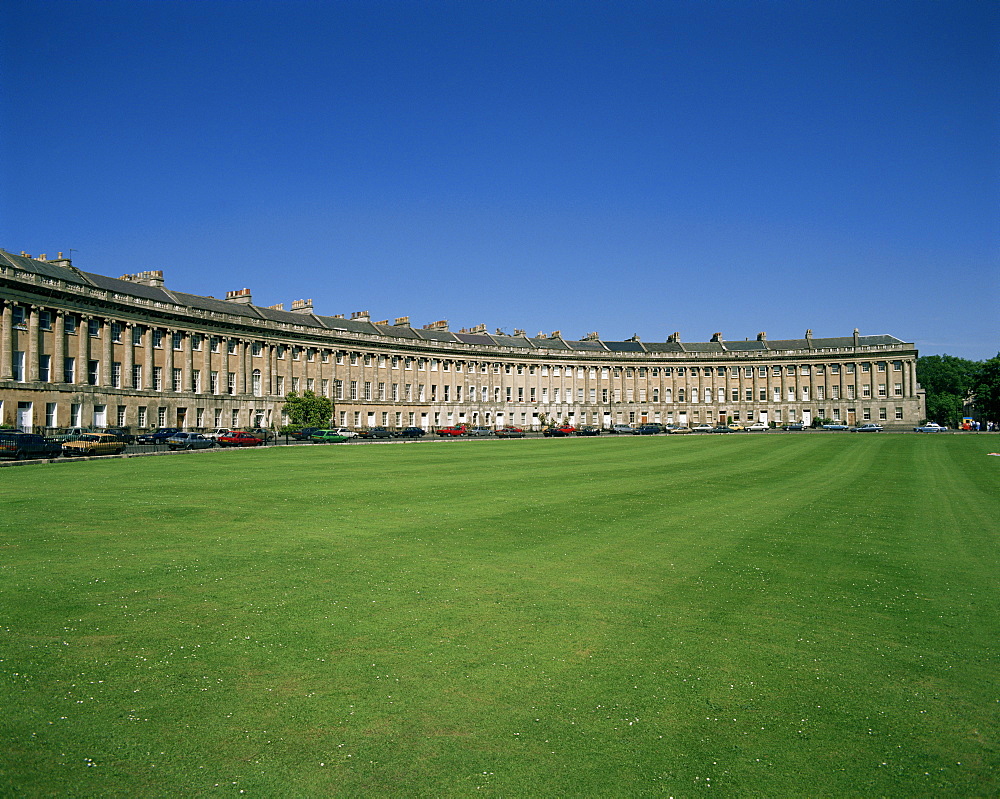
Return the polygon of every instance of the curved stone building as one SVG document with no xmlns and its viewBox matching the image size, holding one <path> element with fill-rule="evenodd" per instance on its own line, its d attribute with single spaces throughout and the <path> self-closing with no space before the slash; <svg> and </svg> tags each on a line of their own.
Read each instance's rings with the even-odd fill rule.
<svg viewBox="0 0 1000 799">
<path fill-rule="evenodd" d="M 781 423 L 827 417 L 853 424 L 869 420 L 908 428 L 924 417 L 923 393 L 915 379 L 916 348 L 890 335 L 854 335 L 771 341 L 762 332 L 753 339 L 730 341 L 717 334 L 708 342 L 688 343 L 675 332 L 665 342 L 603 341 L 595 332 L 573 341 L 557 333 L 528 337 L 521 331 L 489 333 L 484 325 L 452 332 L 445 321 L 414 328 L 406 318 L 373 322 L 365 311 L 346 318 L 315 313 L 311 300 L 295 300 L 289 309 L 256 306 L 248 288 L 229 292 L 224 300 L 167 289 L 162 272 L 151 271 L 114 278 L 79 270 L 67 259 L 0 252 L 0 423 L 33 429 L 78 426 L 182 427 L 192 429 L 247 426 L 280 426 L 285 393 L 310 390 L 332 399 L 335 426 L 436 427 L 453 424 L 537 427 L 542 419 L 565 419 L 576 425 L 657 422 L 687 424 L 758 420 Z"/>
</svg>

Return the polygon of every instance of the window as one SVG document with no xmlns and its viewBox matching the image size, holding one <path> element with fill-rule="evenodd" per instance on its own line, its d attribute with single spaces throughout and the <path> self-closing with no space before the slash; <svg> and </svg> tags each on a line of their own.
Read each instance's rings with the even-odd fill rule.
<svg viewBox="0 0 1000 799">
<path fill-rule="evenodd" d="M 91 337 L 99 337 L 100 329 L 100 321 L 92 318 L 88 320 L 88 335 Z"/>
<path fill-rule="evenodd" d="M 878 396 L 883 397 L 887 396 L 886 383 L 878 383 Z"/>
<path fill-rule="evenodd" d="M 210 349 L 212 353 L 220 353 L 220 337 L 212 336 L 210 340 Z M 217 427 L 221 427 L 221 415 L 215 426 Z"/>
<path fill-rule="evenodd" d="M 204 427 L 204 408 L 196 408 L 196 425 L 199 429 Z"/>
<path fill-rule="evenodd" d="M 879 409 L 879 421 L 887 421 L 887 410 L 884 406 Z"/>
<path fill-rule="evenodd" d="M 117 426 L 122 427 L 126 426 L 126 415 L 127 407 L 119 405 L 116 410 L 116 422 Z"/>
<path fill-rule="evenodd" d="M 349 386 L 349 398 L 352 400 L 358 400 L 358 381 L 352 379 Z"/>
<path fill-rule="evenodd" d="M 369 381 L 365 381 L 364 384 L 363 400 L 372 400 L 372 383 Z"/>
<path fill-rule="evenodd" d="M 75 383 L 75 358 L 71 357 L 66 357 L 64 360 L 64 369 L 63 378 L 66 383 Z"/>
<path fill-rule="evenodd" d="M 739 389 L 734 387 L 731 391 L 731 399 L 734 403 L 739 401 Z"/>
<path fill-rule="evenodd" d="M 840 386 L 835 384 L 835 385 L 831 386 L 831 399 L 840 399 Z M 821 399 L 824 397 L 818 397 Z"/>
<path fill-rule="evenodd" d="M 171 382 L 172 386 L 172 391 L 179 392 L 182 390 L 182 370 L 179 368 L 172 368 L 172 378 Z"/>
<path fill-rule="evenodd" d="M 871 421 L 871 409 L 867 407 L 863 409 L 863 421 Z"/>
<path fill-rule="evenodd" d="M 240 413 L 238 409 L 233 409 L 231 413 L 231 425 L 234 429 L 239 427 L 239 415 Z"/>
<path fill-rule="evenodd" d="M 803 401 L 809 401 L 809 386 L 802 386 L 801 392 Z"/>
<path fill-rule="evenodd" d="M 111 323 L 111 340 L 115 343 L 121 343 L 123 327 L 121 323 L 116 321 Z"/>
<path fill-rule="evenodd" d="M 76 334 L 77 330 L 77 316 L 70 314 L 66 314 L 64 318 L 65 330 L 67 334 Z"/>
<path fill-rule="evenodd" d="M 330 395 L 330 380 L 325 378 L 321 382 L 321 392 L 322 396 L 329 397 Z"/>
<path fill-rule="evenodd" d="M 379 382 L 377 388 L 377 398 L 380 400 L 386 400 L 386 386 L 385 382 Z"/>
<path fill-rule="evenodd" d="M 143 388 L 142 383 L 142 365 L 133 365 L 132 370 L 132 387 L 137 390 L 141 390 Z"/>
<path fill-rule="evenodd" d="M 45 423 L 46 427 L 56 427 L 56 415 L 57 403 L 51 402 L 46 404 L 45 413 Z"/>
<path fill-rule="evenodd" d="M 39 380 L 43 382 L 50 382 L 51 378 L 51 355 L 45 354 L 39 356 Z"/>
<path fill-rule="evenodd" d="M 900 383 L 894 383 L 894 396 L 903 396 L 902 384 Z"/>
<path fill-rule="evenodd" d="M 263 346 L 261 342 L 254 341 L 251 345 L 251 353 L 253 357 L 258 357 L 262 355 Z"/>
<path fill-rule="evenodd" d="M 219 394 L 219 372 L 214 370 L 210 371 L 210 379 L 209 392 L 212 394 Z M 217 427 L 222 425 L 216 425 Z"/>
<path fill-rule="evenodd" d="M 775 376 L 780 376 L 781 374 L 781 367 L 779 366 L 773 366 L 772 369 L 772 375 Z"/>
<path fill-rule="evenodd" d="M 284 376 L 276 376 L 276 390 L 278 395 L 283 396 L 285 395 L 285 380 Z"/>
<path fill-rule="evenodd" d="M 297 393 L 300 389 L 300 377 L 292 377 L 291 380 L 292 391 Z"/>
<path fill-rule="evenodd" d="M 781 402 L 781 391 L 780 386 L 773 386 L 773 402 Z"/>
<path fill-rule="evenodd" d="M 301 356 L 301 348 L 293 345 L 292 350 L 292 360 L 299 361 Z M 366 363 L 367 365 L 367 358 Z"/>
<path fill-rule="evenodd" d="M 140 428 L 144 428 L 148 426 L 148 411 L 147 406 L 139 406 L 137 410 L 137 424 Z"/>
<path fill-rule="evenodd" d="M 237 348 L 237 341 L 233 339 L 229 339 L 227 342 L 227 351 L 229 355 L 235 355 Z"/>
<path fill-rule="evenodd" d="M 877 371 L 883 374 L 886 370 L 886 363 L 884 362 L 878 362 L 877 367 Z"/>
<path fill-rule="evenodd" d="M 157 412 L 157 426 L 162 427 L 166 426 L 166 412 L 168 410 L 164 407 L 158 407 Z"/>
<path fill-rule="evenodd" d="M 816 400 L 825 400 L 825 387 L 821 385 L 816 387 Z"/>
<path fill-rule="evenodd" d="M 391 383 L 391 400 L 395 402 L 399 400 L 399 383 Z"/>
<path fill-rule="evenodd" d="M 48 331 L 52 329 L 52 319 L 51 312 L 47 310 L 40 310 L 38 313 L 39 329 Z"/>
<path fill-rule="evenodd" d="M 787 391 L 788 401 L 795 401 L 795 390 L 794 386 L 788 386 Z"/>
<path fill-rule="evenodd" d="M 767 397 L 767 393 L 766 388 L 760 388 L 759 391 L 759 400 L 762 401 L 766 401 Z"/>
<path fill-rule="evenodd" d="M 871 370 L 871 364 L 869 363 L 866 363 L 862 364 L 862 372 L 865 373 L 869 373 Z"/>
<path fill-rule="evenodd" d="M 88 360 L 88 384 L 94 386 L 98 385 L 99 375 L 99 360 Z"/>
<path fill-rule="evenodd" d="M 254 396 L 262 396 L 262 385 L 261 372 L 258 368 L 252 371 L 252 392 Z"/>
<path fill-rule="evenodd" d="M 119 362 L 112 362 L 111 384 L 113 388 L 121 388 L 121 374 L 122 364 Z"/>
<path fill-rule="evenodd" d="M 896 421 L 901 421 L 903 418 L 903 407 L 896 407 L 894 416 Z"/>
<path fill-rule="evenodd" d="M 315 362 L 315 349 L 310 347 L 307 351 L 307 362 Z"/>
<path fill-rule="evenodd" d="M 172 345 L 172 349 L 177 350 L 182 350 L 182 345 L 183 335 L 179 332 L 173 332 L 171 338 Z"/>
<path fill-rule="evenodd" d="M 231 395 L 236 393 L 236 372 L 227 372 L 227 393 Z"/>
<path fill-rule="evenodd" d="M 163 330 L 157 329 L 152 331 L 153 345 L 154 348 L 162 348 L 164 334 Z"/>
<path fill-rule="evenodd" d="M 195 334 L 191 336 L 192 344 L 193 349 L 197 351 L 201 351 L 204 336 L 200 334 Z M 200 427 L 203 425 L 199 424 L 198 426 Z"/>
<path fill-rule="evenodd" d="M 25 352 L 21 351 L 15 351 L 12 364 L 13 368 L 13 380 L 20 382 L 25 382 Z"/>
<path fill-rule="evenodd" d="M 344 388 L 343 380 L 339 379 L 334 379 L 334 395 L 337 400 L 343 399 L 343 386 Z"/>
<path fill-rule="evenodd" d="M 315 379 L 310 377 L 306 379 L 306 390 L 315 392 Z"/>
<path fill-rule="evenodd" d="M 685 402 L 685 388 L 678 388 L 677 394 L 678 396 L 678 402 Z"/>
<path fill-rule="evenodd" d="M 192 370 L 192 391 L 195 393 L 201 393 L 201 370 Z M 200 427 L 203 425 L 197 425 Z"/>
<path fill-rule="evenodd" d="M 902 371 L 902 362 L 900 361 L 894 361 L 893 364 L 893 370 L 894 372 L 898 372 Z"/>
<path fill-rule="evenodd" d="M 407 382 L 404 386 L 404 399 L 408 401 L 412 399 L 412 384 Z"/>
<path fill-rule="evenodd" d="M 138 325 L 132 326 L 131 337 L 133 346 L 142 346 L 144 328 Z"/>
<path fill-rule="evenodd" d="M 871 388 L 870 384 L 862 384 L 862 396 L 867 398 L 871 396 Z"/>
<path fill-rule="evenodd" d="M 717 389 L 717 403 L 721 404 L 725 403 L 725 389 L 721 387 Z"/>
</svg>

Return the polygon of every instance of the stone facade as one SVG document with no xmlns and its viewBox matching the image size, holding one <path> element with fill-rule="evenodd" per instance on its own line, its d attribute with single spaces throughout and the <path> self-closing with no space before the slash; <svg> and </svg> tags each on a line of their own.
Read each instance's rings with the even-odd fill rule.
<svg viewBox="0 0 1000 799">
<path fill-rule="evenodd" d="M 604 341 L 594 332 L 579 340 L 566 340 L 558 333 L 528 337 L 521 331 L 488 333 L 484 325 L 452 333 L 444 321 L 415 329 L 406 318 L 373 322 L 365 311 L 348 317 L 316 315 L 311 300 L 295 300 L 290 309 L 255 306 L 248 288 L 229 292 L 224 300 L 167 289 L 161 271 L 112 278 L 76 269 L 68 259 L 33 258 L 0 250 L 0 421 L 5 426 L 48 428 L 75 426 L 128 426 L 135 430 L 164 426 L 204 429 L 245 426 L 281 426 L 284 394 L 309 390 L 332 399 L 335 425 L 359 428 L 372 426 L 433 428 L 453 424 L 537 427 L 543 418 L 598 425 L 652 421 L 688 424 L 761 419 L 781 423 L 829 416 L 850 423 L 869 421 L 910 428 L 924 417 L 924 398 L 915 376 L 915 346 L 889 335 L 852 336 L 769 341 L 763 333 L 751 340 L 727 341 L 717 333 L 710 342 L 684 343 L 675 332 L 664 342 Z"/>
</svg>

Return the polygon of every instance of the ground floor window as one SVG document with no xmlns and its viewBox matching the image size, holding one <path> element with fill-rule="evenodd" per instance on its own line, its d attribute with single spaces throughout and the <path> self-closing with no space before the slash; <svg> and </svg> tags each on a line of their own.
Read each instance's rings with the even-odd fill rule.
<svg viewBox="0 0 1000 799">
<path fill-rule="evenodd" d="M 143 428 L 148 426 L 147 406 L 139 406 L 137 410 L 137 423 L 138 427 Z"/>
<path fill-rule="evenodd" d="M 57 413 L 56 415 L 57 403 L 46 403 L 45 422 L 46 427 L 57 427 Z"/>
<path fill-rule="evenodd" d="M 127 409 L 126 406 L 121 406 L 117 406 L 116 422 L 117 426 L 122 427 L 126 426 L 126 413 Z"/>
</svg>

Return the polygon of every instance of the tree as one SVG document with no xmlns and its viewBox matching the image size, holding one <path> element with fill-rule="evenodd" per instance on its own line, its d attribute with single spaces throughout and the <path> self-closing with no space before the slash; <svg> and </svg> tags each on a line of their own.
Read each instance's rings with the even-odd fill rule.
<svg viewBox="0 0 1000 799">
<path fill-rule="evenodd" d="M 984 362 L 980 363 L 978 368 L 972 376 L 970 388 L 974 396 L 975 407 L 981 412 L 987 421 L 1000 421 L 1000 352 L 998 355 Z"/>
<path fill-rule="evenodd" d="M 288 393 L 285 398 L 284 410 L 289 420 L 288 428 L 315 427 L 324 427 L 329 424 L 333 410 L 331 401 L 327 397 L 316 396 L 314 392 L 307 390 L 300 396 L 294 391 Z"/>
<path fill-rule="evenodd" d="M 972 377 L 980 363 L 948 355 L 933 355 L 917 358 L 917 380 L 926 392 L 926 410 L 928 419 L 946 425 L 957 426 L 960 422 L 964 405 L 972 386 Z"/>
</svg>

